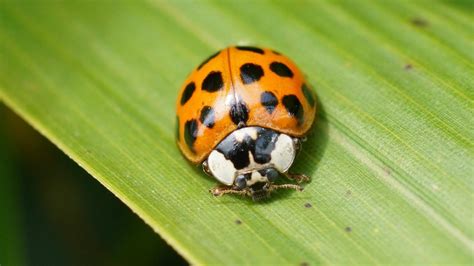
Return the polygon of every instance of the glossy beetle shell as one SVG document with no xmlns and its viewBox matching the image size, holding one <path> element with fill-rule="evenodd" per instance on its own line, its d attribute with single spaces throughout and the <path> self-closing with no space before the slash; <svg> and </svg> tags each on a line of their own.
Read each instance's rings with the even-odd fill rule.
<svg viewBox="0 0 474 266">
<path fill-rule="evenodd" d="M 218 52 L 206 60 L 191 73 L 182 86 L 177 102 L 177 142 L 182 152 L 188 160 L 196 164 L 201 163 L 220 142 L 232 132 L 238 128 L 246 126 L 258 126 L 271 129 L 295 137 L 302 137 L 308 132 L 315 118 L 316 110 L 316 97 L 305 81 L 303 74 L 289 58 L 269 49 L 262 49 L 255 47 L 230 47 Z"/>
</svg>

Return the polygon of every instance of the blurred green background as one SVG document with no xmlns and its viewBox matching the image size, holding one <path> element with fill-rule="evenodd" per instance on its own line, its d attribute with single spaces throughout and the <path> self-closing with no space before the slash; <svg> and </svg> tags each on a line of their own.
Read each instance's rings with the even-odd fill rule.
<svg viewBox="0 0 474 266">
<path fill-rule="evenodd" d="M 15 114 L 0 103 L 0 260 L 0 265 L 7 265 L 186 265 L 188 264 L 147 225 L 126 206 L 111 193 L 62 152 Z"/>
</svg>

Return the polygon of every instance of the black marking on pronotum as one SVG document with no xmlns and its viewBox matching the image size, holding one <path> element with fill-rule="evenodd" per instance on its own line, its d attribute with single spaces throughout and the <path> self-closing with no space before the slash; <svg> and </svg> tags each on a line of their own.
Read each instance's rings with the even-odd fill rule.
<svg viewBox="0 0 474 266">
<path fill-rule="evenodd" d="M 262 106 L 264 106 L 266 110 L 269 114 L 272 114 L 278 103 L 278 101 L 277 97 L 273 93 L 269 91 L 266 91 L 262 93 L 260 99 Z"/>
<path fill-rule="evenodd" d="M 271 152 L 275 149 L 275 144 L 279 134 L 272 130 L 263 128 L 255 128 L 257 131 L 257 140 L 252 139 L 249 135 L 245 135 L 241 142 L 236 140 L 235 134 L 231 134 L 218 145 L 216 149 L 223 154 L 225 158 L 231 161 L 236 169 L 242 169 L 248 166 L 250 162 L 249 156 L 249 152 L 251 153 L 256 163 L 263 164 L 267 163 L 271 161 Z M 251 178 L 250 174 L 245 176 L 248 180 Z"/>
<path fill-rule="evenodd" d="M 195 83 L 193 82 L 189 82 L 191 83 L 187 84 L 182 94 L 180 103 L 183 105 L 191 98 L 195 90 Z"/>
<path fill-rule="evenodd" d="M 272 62 L 270 65 L 270 70 L 279 76 L 283 77 L 287 77 L 291 78 L 293 77 L 293 73 L 289 67 L 284 64 L 280 62 Z"/>
<path fill-rule="evenodd" d="M 315 102 L 314 96 L 310 88 L 304 83 L 301 88 L 304 95 L 310 106 L 314 106 Z"/>
<path fill-rule="evenodd" d="M 249 110 L 246 104 L 242 101 L 238 101 L 234 103 L 233 103 L 230 109 L 229 114 L 234 124 L 239 125 L 245 125 L 249 117 Z"/>
<path fill-rule="evenodd" d="M 215 92 L 222 89 L 224 84 L 223 83 L 222 73 L 219 71 L 211 71 L 206 77 L 203 81 L 201 86 L 202 90 L 210 92 Z"/>
<path fill-rule="evenodd" d="M 206 126 L 206 127 L 211 128 L 214 126 L 215 122 L 215 113 L 213 108 L 209 106 L 204 106 L 201 111 L 200 116 L 200 122 Z"/>
<path fill-rule="evenodd" d="M 231 134 L 218 145 L 216 149 L 223 154 L 225 158 L 231 161 L 237 170 L 242 169 L 246 167 L 250 164 L 249 155 L 249 150 L 253 150 L 255 144 L 253 140 L 247 134 L 241 142 L 237 141 L 234 135 L 235 134 Z"/>
<path fill-rule="evenodd" d="M 221 51 L 219 51 L 215 53 L 210 56 L 206 59 L 198 66 L 197 70 L 201 69 L 205 64 L 217 56 L 220 52 Z"/>
<path fill-rule="evenodd" d="M 251 63 L 246 63 L 240 67 L 240 76 L 243 83 L 244 84 L 249 84 L 258 81 L 264 74 L 263 68 L 259 65 Z"/>
<path fill-rule="evenodd" d="M 196 120 L 194 119 L 186 121 L 184 131 L 184 135 L 185 141 L 191 151 L 194 152 L 194 143 L 197 137 L 198 128 L 198 124 Z"/>
<path fill-rule="evenodd" d="M 295 95 L 287 95 L 283 97 L 282 102 L 286 109 L 289 114 L 294 117 L 298 120 L 298 123 L 301 123 L 303 119 L 304 113 L 303 107 L 298 99 Z"/>
<path fill-rule="evenodd" d="M 257 138 L 255 142 L 254 150 L 251 150 L 253 156 L 256 163 L 263 164 L 270 162 L 271 158 L 271 153 L 275 147 L 275 143 L 278 137 L 278 134 L 272 130 L 261 128 L 258 132 Z"/>
<path fill-rule="evenodd" d="M 256 47 L 250 46 L 237 46 L 235 47 L 239 50 L 248 51 L 260 54 L 264 54 L 264 50 L 261 49 Z"/>
</svg>

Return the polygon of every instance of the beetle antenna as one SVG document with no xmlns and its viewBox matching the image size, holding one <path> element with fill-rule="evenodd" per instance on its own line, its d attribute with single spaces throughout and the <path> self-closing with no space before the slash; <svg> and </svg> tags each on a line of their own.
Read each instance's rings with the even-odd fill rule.
<svg viewBox="0 0 474 266">
<path fill-rule="evenodd" d="M 217 196 L 221 196 L 225 194 L 236 194 L 245 196 L 250 196 L 251 194 L 249 190 L 248 189 L 242 190 L 233 189 L 232 187 L 224 186 L 218 186 L 209 190 L 210 193 L 217 197 Z"/>
</svg>

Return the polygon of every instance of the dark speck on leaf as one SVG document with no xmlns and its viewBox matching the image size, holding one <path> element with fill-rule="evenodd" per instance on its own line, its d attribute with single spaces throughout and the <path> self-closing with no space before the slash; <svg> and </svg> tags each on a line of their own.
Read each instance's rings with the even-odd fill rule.
<svg viewBox="0 0 474 266">
<path fill-rule="evenodd" d="M 428 22 L 424 19 L 422 18 L 412 18 L 411 23 L 416 26 L 419 27 L 424 27 L 428 26 Z"/>
<path fill-rule="evenodd" d="M 235 219 L 235 223 L 238 225 L 242 224 L 242 221 L 237 219 L 236 221 Z"/>
<path fill-rule="evenodd" d="M 309 203 L 305 203 L 304 206 L 306 208 L 310 208 L 313 206 Z"/>
<path fill-rule="evenodd" d="M 347 190 L 346 192 L 346 196 L 351 196 L 352 193 L 351 190 Z"/>
<path fill-rule="evenodd" d="M 307 262 L 302 262 L 301 261 L 300 266 L 309 266 L 309 263 Z"/>
<path fill-rule="evenodd" d="M 414 67 L 410 64 L 406 64 L 404 67 L 405 70 L 410 70 Z"/>
<path fill-rule="evenodd" d="M 351 233 L 352 229 L 351 227 L 347 227 L 346 226 L 345 231 L 349 233 L 350 231 Z"/>
</svg>

